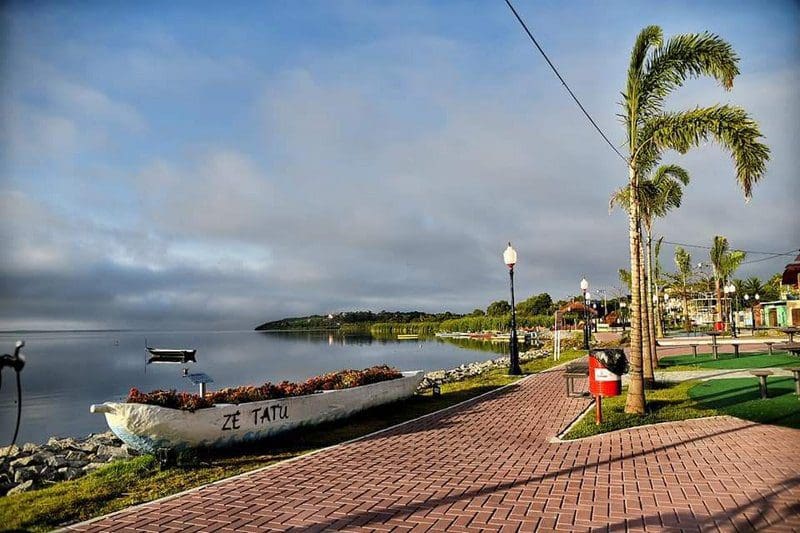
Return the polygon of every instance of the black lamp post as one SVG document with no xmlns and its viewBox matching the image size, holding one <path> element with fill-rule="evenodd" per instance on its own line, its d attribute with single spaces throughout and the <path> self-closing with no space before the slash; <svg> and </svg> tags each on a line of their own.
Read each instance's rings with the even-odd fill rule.
<svg viewBox="0 0 800 533">
<path fill-rule="evenodd" d="M 515 307 L 514 288 L 514 267 L 517 261 L 517 254 L 509 241 L 507 249 L 503 252 L 503 258 L 505 263 L 509 269 L 511 297 L 511 323 L 510 346 L 510 368 L 509 373 L 512 375 L 522 375 L 519 360 Z"/>
<path fill-rule="evenodd" d="M 584 278 L 580 281 L 580 287 L 582 291 L 583 295 L 584 305 L 584 349 L 589 351 L 589 343 L 588 320 L 588 307 L 587 307 L 589 296 L 588 290 L 589 286 L 589 282 Z"/>
</svg>

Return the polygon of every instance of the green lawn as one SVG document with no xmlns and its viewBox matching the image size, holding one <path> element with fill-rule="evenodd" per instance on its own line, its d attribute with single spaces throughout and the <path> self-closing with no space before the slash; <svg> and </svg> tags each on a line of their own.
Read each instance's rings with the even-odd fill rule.
<svg viewBox="0 0 800 533">
<path fill-rule="evenodd" d="M 694 370 L 710 370 L 745 369 L 800 366 L 800 358 L 784 352 L 779 352 L 772 355 L 765 353 L 754 353 L 742 354 L 738 358 L 731 354 L 720 354 L 716 361 L 711 354 L 699 354 L 696 358 L 692 355 L 669 356 L 659 359 L 659 365 L 664 370 L 671 371 Z"/>
<path fill-rule="evenodd" d="M 795 394 L 795 385 L 792 377 L 767 378 L 768 400 L 761 400 L 757 378 L 720 379 L 701 382 L 689 390 L 689 397 L 705 408 L 714 409 L 722 413 L 753 421 L 791 427 L 800 429 L 800 400 Z"/>
<path fill-rule="evenodd" d="M 507 375 L 507 369 L 497 369 L 460 382 L 443 384 L 441 396 L 433 397 L 429 393 L 415 396 L 410 399 L 366 411 L 347 420 L 289 433 L 266 444 L 236 447 L 235 453 L 198 456 L 188 464 L 161 470 L 151 455 L 111 464 L 77 480 L 57 483 L 46 488 L 0 498 L 0 528 L 45 531 L 59 526 L 84 520 L 264 466 L 354 438 L 439 410 L 516 381 L 519 377 Z M 538 372 L 553 366 L 552 357 L 522 364 L 523 372 L 527 374 Z M 583 357 L 586 352 L 574 350 L 562 353 L 560 363 Z"/>
<path fill-rule="evenodd" d="M 688 381 L 647 392 L 648 412 L 642 417 L 624 413 L 626 391 L 620 396 L 604 399 L 603 404 L 604 423 L 596 426 L 594 408 L 589 412 L 565 435 L 564 439 L 574 439 L 627 428 L 662 422 L 675 421 L 714 415 L 728 415 L 763 423 L 800 428 L 800 400 L 795 394 L 793 378 L 768 378 L 769 397 L 765 400 L 760 400 L 758 380 L 754 378 L 718 379 L 701 382 L 696 380 Z"/>
</svg>

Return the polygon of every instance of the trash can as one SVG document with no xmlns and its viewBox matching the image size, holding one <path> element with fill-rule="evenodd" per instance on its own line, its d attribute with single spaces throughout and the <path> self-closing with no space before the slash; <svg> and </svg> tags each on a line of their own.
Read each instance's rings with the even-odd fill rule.
<svg viewBox="0 0 800 533">
<path fill-rule="evenodd" d="M 628 371 L 628 361 L 623 349 L 595 349 L 590 351 L 589 362 L 589 391 L 592 396 L 597 396 L 606 397 L 621 395 L 621 376 Z"/>
</svg>

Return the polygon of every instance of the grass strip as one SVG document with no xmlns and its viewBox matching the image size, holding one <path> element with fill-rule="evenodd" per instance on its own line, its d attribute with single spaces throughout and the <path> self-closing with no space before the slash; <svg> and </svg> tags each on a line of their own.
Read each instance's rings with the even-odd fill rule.
<svg viewBox="0 0 800 533">
<path fill-rule="evenodd" d="M 624 413 L 626 390 L 620 396 L 603 399 L 604 422 L 596 426 L 594 409 L 590 410 L 563 438 L 567 440 L 581 438 L 617 430 L 664 422 L 677 421 L 716 415 L 729 415 L 756 422 L 796 428 L 800 428 L 800 401 L 795 393 L 793 377 L 781 377 L 767 379 L 769 395 L 767 399 L 761 401 L 757 378 L 716 379 L 705 381 L 692 380 L 647 391 L 647 413 L 643 416 Z"/>
<path fill-rule="evenodd" d="M 699 354 L 696 358 L 692 355 L 669 356 L 659 359 L 660 370 L 673 371 L 702 370 L 754 369 L 796 366 L 800 366 L 800 358 L 784 352 L 771 355 L 767 353 L 748 353 L 736 357 L 732 354 L 720 354 L 718 359 L 714 359 L 712 354 Z"/>
<path fill-rule="evenodd" d="M 307 453 L 368 434 L 445 408 L 514 382 L 520 376 L 509 376 L 506 368 L 492 370 L 462 381 L 442 384 L 442 395 L 434 397 L 429 392 L 401 401 L 367 410 L 346 420 L 290 432 L 261 444 L 240 445 L 233 451 L 196 455 L 181 466 L 162 469 L 152 455 L 147 455 L 111 464 L 76 480 L 57 483 L 41 489 L 0 498 L 0 528 L 11 530 L 46 531 L 57 527 L 103 515 L 133 505 L 153 500 Z M 584 351 L 565 351 L 557 363 L 550 358 L 535 360 L 521 365 L 525 374 L 535 373 L 585 355 Z"/>
</svg>

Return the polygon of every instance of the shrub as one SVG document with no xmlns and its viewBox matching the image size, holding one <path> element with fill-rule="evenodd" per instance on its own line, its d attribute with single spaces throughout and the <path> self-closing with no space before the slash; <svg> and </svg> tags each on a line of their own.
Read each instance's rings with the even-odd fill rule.
<svg viewBox="0 0 800 533">
<path fill-rule="evenodd" d="M 212 406 L 218 403 L 236 404 L 312 394 L 320 391 L 345 389 L 400 378 L 403 373 L 386 365 L 380 365 L 361 370 L 348 369 L 313 377 L 301 383 L 284 381 L 276 385 L 268 382 L 260 386 L 244 386 L 222 389 L 207 394 L 203 397 L 192 393 L 158 390 L 143 394 L 135 388 L 131 389 L 126 401 L 130 403 L 139 403 L 192 411 Z"/>
</svg>

